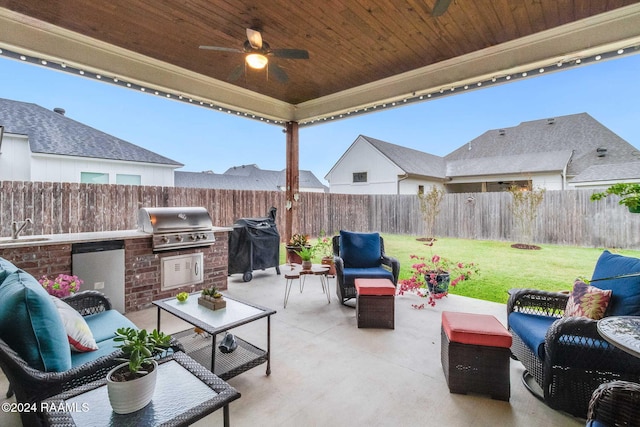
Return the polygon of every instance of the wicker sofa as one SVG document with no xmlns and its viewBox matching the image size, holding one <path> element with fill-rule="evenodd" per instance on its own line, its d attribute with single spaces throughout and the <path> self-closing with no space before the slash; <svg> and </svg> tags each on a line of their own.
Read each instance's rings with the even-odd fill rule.
<svg viewBox="0 0 640 427">
<path fill-rule="evenodd" d="M 0 257 L 0 366 L 11 384 L 7 396 L 15 395 L 17 402 L 39 404 L 42 400 L 85 383 L 104 378 L 109 370 L 119 362 L 114 359 L 122 353 L 113 345 L 114 330 L 120 327 L 136 327 L 126 317 L 111 308 L 109 300 L 101 293 L 94 291 L 82 291 L 63 300 L 82 315 L 90 329 L 98 347 L 95 351 L 77 353 L 71 351 L 63 322 L 50 296 L 33 277 Z M 40 419 L 37 413 L 22 411 L 21 415 L 24 426 L 40 425 Z"/>
<path fill-rule="evenodd" d="M 342 230 L 339 235 L 332 238 L 332 242 L 336 272 L 336 287 L 337 295 L 342 304 L 356 297 L 355 278 L 386 278 L 392 281 L 395 286 L 398 280 L 400 265 L 398 260 L 385 254 L 383 238 L 377 233 L 359 233 Z"/>
<path fill-rule="evenodd" d="M 607 343 L 597 332 L 597 321 L 584 317 L 563 317 L 569 294 L 529 289 L 513 289 L 507 304 L 509 330 L 513 336 L 512 353 L 525 367 L 525 386 L 529 375 L 542 389 L 542 398 L 550 407 L 565 411 L 575 416 L 585 418 L 590 399 L 593 393 L 601 384 L 615 380 L 640 382 L 640 360 Z M 631 274 L 640 272 L 640 259 L 623 256 L 604 251 L 598 259 L 592 278 L 592 285 L 613 292 L 605 315 L 640 315 L 640 277 Z M 619 277 L 628 275 L 632 277 Z"/>
</svg>

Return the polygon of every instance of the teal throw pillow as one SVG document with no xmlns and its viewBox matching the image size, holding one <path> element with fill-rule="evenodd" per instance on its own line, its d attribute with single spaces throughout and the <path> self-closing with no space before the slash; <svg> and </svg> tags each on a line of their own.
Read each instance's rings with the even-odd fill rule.
<svg viewBox="0 0 640 427">
<path fill-rule="evenodd" d="M 71 368 L 71 352 L 62 320 L 53 301 L 34 277 L 19 269 L 7 276 L 0 287 L 0 337 L 32 367 L 45 372 L 62 372 Z"/>
</svg>

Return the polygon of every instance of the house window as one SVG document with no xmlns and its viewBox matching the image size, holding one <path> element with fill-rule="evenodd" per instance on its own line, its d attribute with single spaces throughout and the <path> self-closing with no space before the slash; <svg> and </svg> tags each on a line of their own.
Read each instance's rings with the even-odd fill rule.
<svg viewBox="0 0 640 427">
<path fill-rule="evenodd" d="M 82 172 L 81 173 L 81 178 L 80 183 L 103 184 L 109 184 L 109 174 L 105 173 Z"/>
<path fill-rule="evenodd" d="M 424 195 L 424 185 L 418 185 L 418 195 Z"/>
<path fill-rule="evenodd" d="M 116 184 L 125 185 L 141 185 L 141 176 L 139 175 L 123 174 L 117 174 L 116 177 Z"/>
<path fill-rule="evenodd" d="M 367 182 L 367 172 L 354 172 L 353 175 L 353 183 L 360 183 Z"/>
</svg>

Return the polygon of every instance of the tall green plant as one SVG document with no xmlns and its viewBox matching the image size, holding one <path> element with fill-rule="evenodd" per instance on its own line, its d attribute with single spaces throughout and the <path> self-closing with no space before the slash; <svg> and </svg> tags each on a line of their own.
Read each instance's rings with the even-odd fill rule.
<svg viewBox="0 0 640 427">
<path fill-rule="evenodd" d="M 534 189 L 530 183 L 527 187 L 522 187 L 515 185 L 511 185 L 508 190 L 512 197 L 512 201 L 510 208 L 522 239 L 522 243 L 528 244 L 532 243 L 533 237 L 533 227 L 537 215 L 538 209 L 544 198 L 545 189 L 542 188 Z"/>
<path fill-rule="evenodd" d="M 437 217 L 440 212 L 440 205 L 444 196 L 444 191 L 435 186 L 432 186 L 429 192 L 417 194 L 420 204 L 420 208 L 425 224 L 425 229 L 427 236 L 433 238 L 434 237 L 435 222 Z"/>
</svg>

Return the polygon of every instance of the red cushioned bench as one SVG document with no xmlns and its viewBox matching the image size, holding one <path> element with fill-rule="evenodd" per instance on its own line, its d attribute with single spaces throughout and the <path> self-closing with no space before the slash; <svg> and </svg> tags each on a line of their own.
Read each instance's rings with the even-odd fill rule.
<svg viewBox="0 0 640 427">
<path fill-rule="evenodd" d="M 356 308 L 357 324 L 358 328 L 383 328 L 394 329 L 394 305 L 395 287 L 391 281 L 387 279 L 376 279 L 358 278 L 354 281 L 357 293 L 356 300 Z"/>
<path fill-rule="evenodd" d="M 512 336 L 496 317 L 489 315 L 443 311 L 442 316 L 441 339 L 441 359 L 444 372 L 450 392 L 464 394 L 471 392 L 491 395 L 495 399 L 508 401 L 510 397 L 510 373 L 509 364 Z"/>
</svg>

